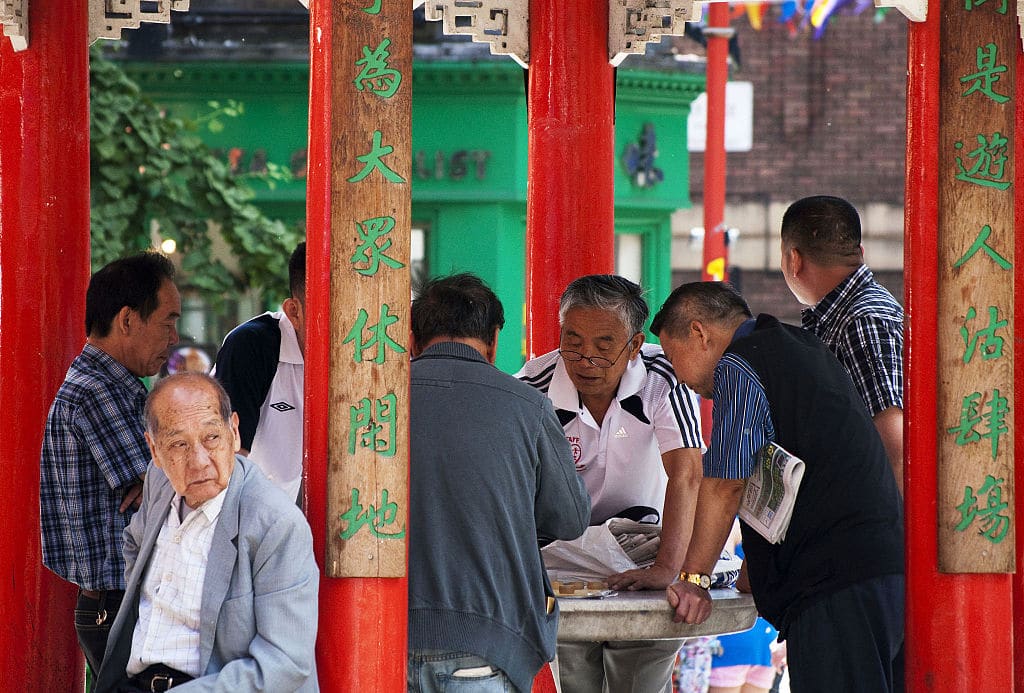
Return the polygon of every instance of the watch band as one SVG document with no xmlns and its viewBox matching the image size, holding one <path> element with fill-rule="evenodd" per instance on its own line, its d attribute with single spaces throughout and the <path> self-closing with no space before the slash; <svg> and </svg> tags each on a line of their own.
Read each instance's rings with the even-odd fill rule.
<svg viewBox="0 0 1024 693">
<path fill-rule="evenodd" d="M 679 574 L 679 580 L 693 584 L 706 590 L 710 590 L 711 580 L 710 575 L 697 573 L 689 573 L 684 571 Z"/>
</svg>

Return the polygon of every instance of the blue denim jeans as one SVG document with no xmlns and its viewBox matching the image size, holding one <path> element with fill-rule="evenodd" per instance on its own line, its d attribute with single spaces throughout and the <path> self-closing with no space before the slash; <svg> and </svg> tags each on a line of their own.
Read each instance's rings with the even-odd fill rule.
<svg viewBox="0 0 1024 693">
<path fill-rule="evenodd" d="M 513 693 L 514 689 L 505 673 L 479 656 L 461 652 L 430 650 L 415 650 L 410 652 L 408 657 L 407 686 L 408 693 Z"/>
</svg>

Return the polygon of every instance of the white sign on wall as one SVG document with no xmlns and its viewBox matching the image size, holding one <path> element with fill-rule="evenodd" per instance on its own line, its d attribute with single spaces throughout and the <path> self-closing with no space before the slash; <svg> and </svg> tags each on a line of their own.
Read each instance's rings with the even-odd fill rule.
<svg viewBox="0 0 1024 693">
<path fill-rule="evenodd" d="M 743 152 L 752 150 L 753 86 L 751 82 L 729 81 L 726 85 L 726 102 L 725 147 L 726 151 Z M 692 102 L 687 127 L 688 150 L 692 152 L 701 152 L 705 150 L 707 119 L 707 95 L 705 91 Z"/>
</svg>

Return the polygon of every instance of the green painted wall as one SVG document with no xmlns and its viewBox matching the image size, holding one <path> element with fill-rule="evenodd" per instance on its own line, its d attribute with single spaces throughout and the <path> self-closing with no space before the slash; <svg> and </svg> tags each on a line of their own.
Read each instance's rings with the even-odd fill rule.
<svg viewBox="0 0 1024 693">
<path fill-rule="evenodd" d="M 510 61 L 488 61 L 476 63 L 415 62 L 413 77 L 413 222 L 426 230 L 427 269 L 431 275 L 472 270 L 494 287 L 506 309 L 506 325 L 499 343 L 498 366 L 510 372 L 518 369 L 523 360 L 525 275 L 525 218 L 527 163 L 526 95 L 523 70 Z M 197 135 L 235 164 L 238 175 L 249 177 L 258 203 L 267 213 L 288 221 L 305 217 L 305 150 L 308 113 L 308 65 L 293 63 L 129 63 L 124 66 L 148 98 L 166 108 L 169 114 L 197 122 Z M 690 103 L 703 89 L 703 76 L 684 73 L 618 69 L 617 78 L 615 195 L 617 234 L 639 234 L 643 239 L 642 280 L 654 310 L 670 289 L 671 212 L 690 205 L 686 124 Z M 639 186 L 627 169 L 625 153 L 631 145 L 638 146 L 646 124 L 653 125 L 658 150 L 653 165 L 662 171 L 665 180 L 652 187 Z M 267 182 L 257 175 L 268 164 L 293 173 L 293 180 Z M 242 112 L 233 118 L 219 112 L 231 101 L 241 104 Z M 552 318 L 556 310 L 557 297 L 552 298 Z"/>
</svg>

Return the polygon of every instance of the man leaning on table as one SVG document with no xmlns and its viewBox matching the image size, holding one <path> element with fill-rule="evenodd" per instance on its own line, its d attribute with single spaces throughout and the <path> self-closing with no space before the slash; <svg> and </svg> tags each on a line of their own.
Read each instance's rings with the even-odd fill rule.
<svg viewBox="0 0 1024 693">
<path fill-rule="evenodd" d="M 694 528 L 680 581 L 668 587 L 668 599 L 680 621 L 702 624 L 713 609 L 707 580 L 728 535 L 758 452 L 770 441 L 804 461 L 805 469 L 787 532 L 779 543 L 770 543 L 744 521 L 740 521 L 750 585 L 758 610 L 787 643 L 792 693 L 901 691 L 903 687 L 903 637 L 904 591 L 902 504 L 882 441 L 847 372 L 815 335 L 762 314 L 755 321 L 741 295 L 726 283 L 696 281 L 673 290 L 652 324 L 679 379 L 714 401 L 712 440 L 706 456 Z"/>
</svg>

